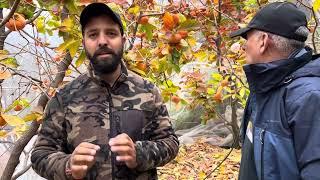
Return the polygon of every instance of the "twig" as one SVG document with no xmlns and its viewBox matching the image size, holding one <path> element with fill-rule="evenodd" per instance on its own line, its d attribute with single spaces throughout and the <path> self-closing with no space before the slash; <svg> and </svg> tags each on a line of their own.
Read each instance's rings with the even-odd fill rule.
<svg viewBox="0 0 320 180">
<path fill-rule="evenodd" d="M 20 0 L 15 0 L 13 5 L 8 15 L 2 20 L 0 24 L 0 28 L 6 24 L 13 15 L 17 8 L 20 2 Z"/>
<path fill-rule="evenodd" d="M 210 177 L 212 173 L 218 169 L 224 162 L 229 156 L 233 150 L 234 148 L 233 149 L 234 144 L 228 153 L 220 163 L 202 180 L 204 180 Z M 235 141 L 234 139 L 234 143 L 235 145 Z"/>
</svg>

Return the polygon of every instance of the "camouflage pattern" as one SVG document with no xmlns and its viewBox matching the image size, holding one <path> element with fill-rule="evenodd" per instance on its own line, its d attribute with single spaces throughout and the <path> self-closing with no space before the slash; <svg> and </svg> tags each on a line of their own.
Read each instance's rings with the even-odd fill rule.
<svg viewBox="0 0 320 180">
<path fill-rule="evenodd" d="M 119 124 L 119 133 L 126 133 L 134 140 L 136 149 L 138 166 L 134 169 L 130 169 L 119 162 L 116 167 L 116 171 L 117 179 L 157 179 L 157 174 L 156 167 L 164 165 L 174 158 L 178 152 L 178 140 L 172 128 L 166 107 L 163 103 L 159 91 L 155 85 L 128 70 L 122 64 L 122 74 L 111 88 L 97 77 L 89 69 L 88 73 L 81 75 L 76 79 L 57 92 L 55 96 L 50 100 L 46 108 L 43 122 L 31 159 L 33 169 L 42 176 L 48 179 L 68 179 L 65 174 L 65 168 L 70 155 L 77 146 L 82 142 L 88 142 L 99 145 L 101 149 L 98 153 L 95 165 L 89 170 L 85 179 L 95 180 L 102 180 L 111 179 L 111 157 L 108 144 L 110 128 L 110 113 L 112 117 Z M 111 105 L 112 113 L 109 110 Z"/>
</svg>

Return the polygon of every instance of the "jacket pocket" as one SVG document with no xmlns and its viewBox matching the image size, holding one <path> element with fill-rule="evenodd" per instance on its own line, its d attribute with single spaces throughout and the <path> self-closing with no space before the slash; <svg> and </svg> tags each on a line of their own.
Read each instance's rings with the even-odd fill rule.
<svg viewBox="0 0 320 180">
<path fill-rule="evenodd" d="M 133 141 L 133 142 L 141 140 L 143 140 L 142 137 L 142 130 L 144 126 L 145 118 L 144 112 L 140 110 L 128 110 L 126 111 L 117 111 L 113 112 L 113 116 L 114 116 L 113 120 L 115 120 L 119 127 L 120 134 L 121 133 L 125 133 L 129 135 L 129 136 Z"/>
</svg>

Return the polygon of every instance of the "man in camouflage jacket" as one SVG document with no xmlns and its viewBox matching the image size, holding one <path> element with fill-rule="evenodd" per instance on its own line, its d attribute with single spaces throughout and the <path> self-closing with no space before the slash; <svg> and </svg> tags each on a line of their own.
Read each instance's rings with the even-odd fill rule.
<svg viewBox="0 0 320 180">
<path fill-rule="evenodd" d="M 56 93 L 54 97 L 50 100 L 46 108 L 43 123 L 31 159 L 33 169 L 42 176 L 48 179 L 88 179 L 92 180 L 119 179 L 157 179 L 156 167 L 164 165 L 174 158 L 178 152 L 178 141 L 170 122 L 167 110 L 156 86 L 127 69 L 121 59 L 125 40 L 123 36 L 123 27 L 119 16 L 103 3 L 94 3 L 87 6 L 83 11 L 80 17 L 83 36 L 83 43 L 90 65 L 88 73 L 81 75 Z"/>
</svg>

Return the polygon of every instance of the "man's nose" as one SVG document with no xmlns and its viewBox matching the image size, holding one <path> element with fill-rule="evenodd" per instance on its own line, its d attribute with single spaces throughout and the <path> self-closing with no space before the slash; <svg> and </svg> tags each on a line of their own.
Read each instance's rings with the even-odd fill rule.
<svg viewBox="0 0 320 180">
<path fill-rule="evenodd" d="M 107 36 L 106 36 L 102 34 L 99 36 L 98 43 L 99 47 L 106 46 L 108 45 L 108 40 Z"/>
</svg>

